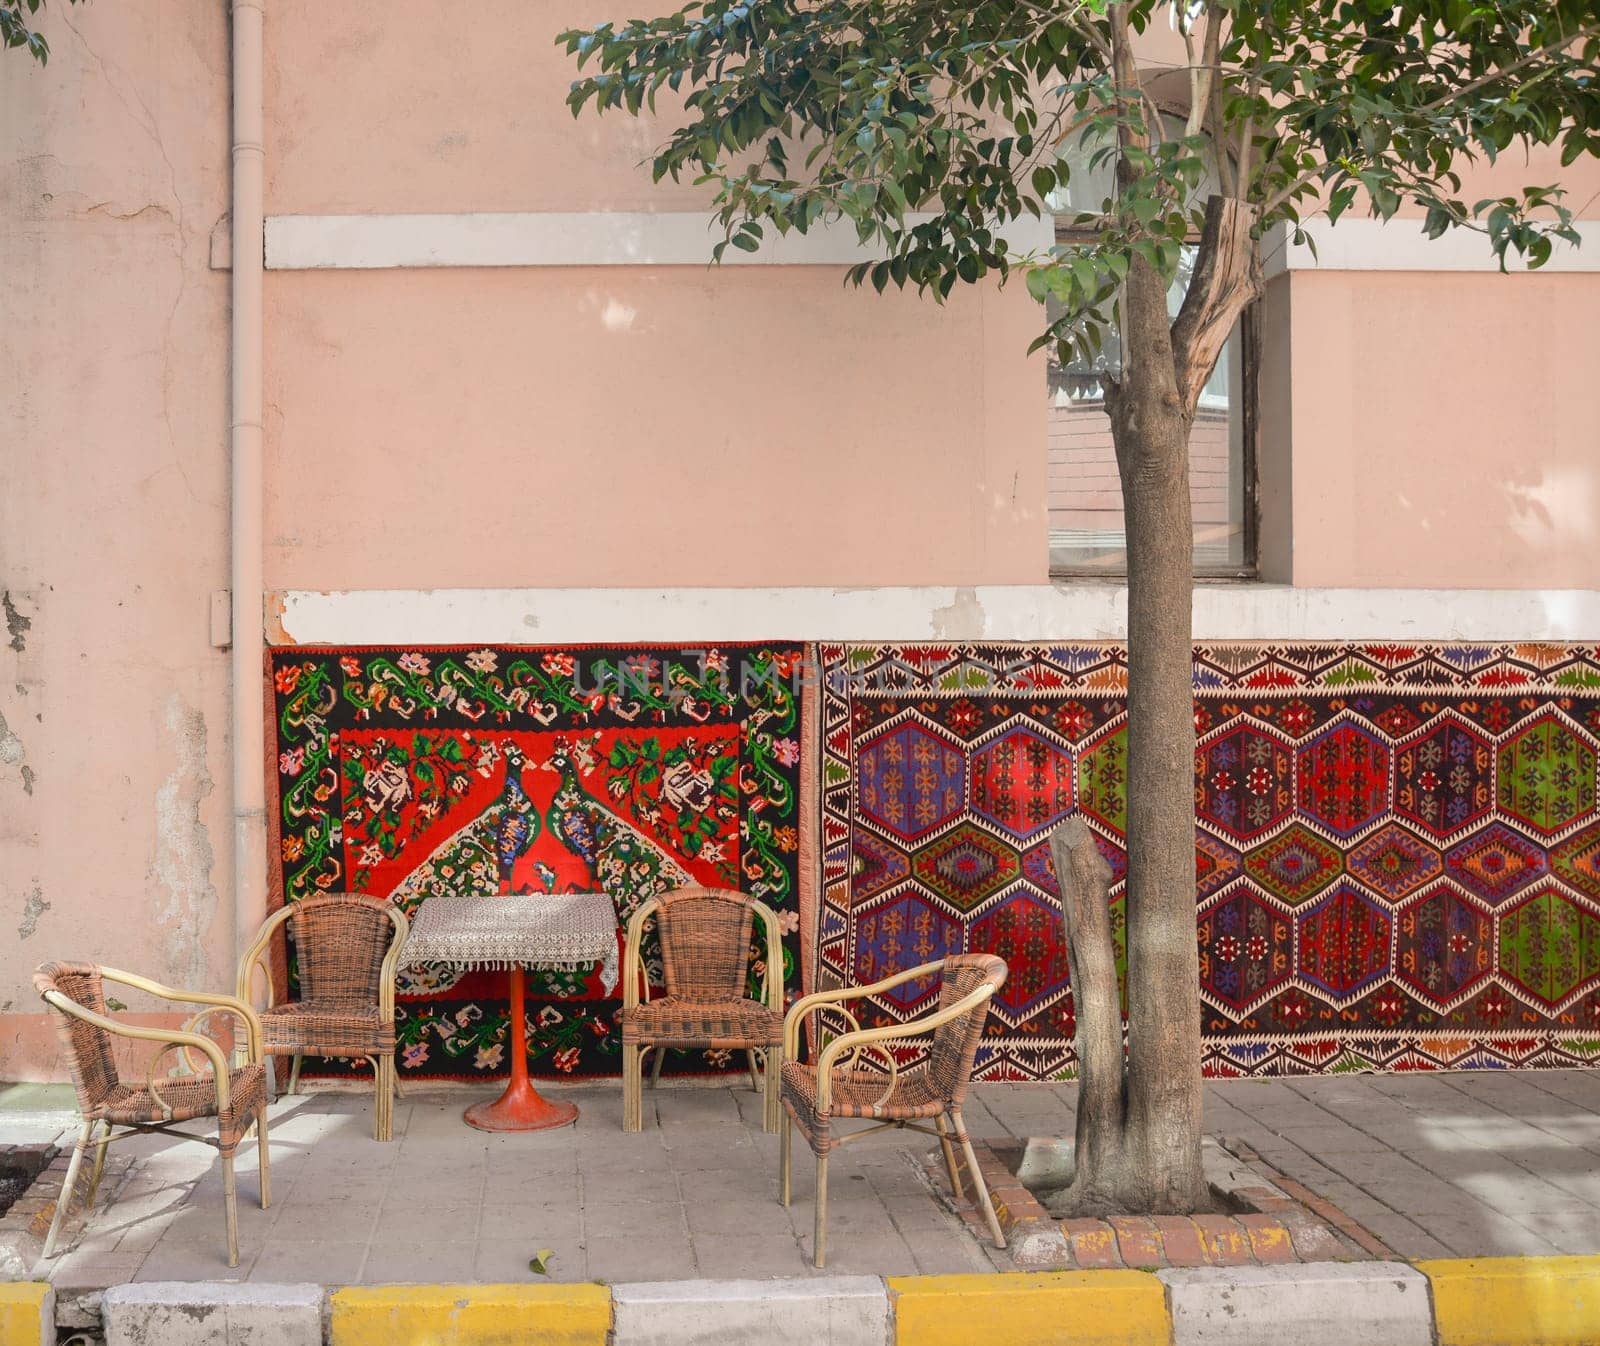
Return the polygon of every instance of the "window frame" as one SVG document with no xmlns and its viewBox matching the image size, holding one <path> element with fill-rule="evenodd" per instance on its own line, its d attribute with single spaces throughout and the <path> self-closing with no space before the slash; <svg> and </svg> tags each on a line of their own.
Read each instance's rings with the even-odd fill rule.
<svg viewBox="0 0 1600 1346">
<path fill-rule="evenodd" d="M 1258 461 L 1260 413 L 1259 401 L 1262 297 L 1254 299 L 1239 318 L 1240 404 L 1239 421 L 1242 492 L 1240 525 L 1244 560 L 1238 565 L 1197 567 L 1191 561 L 1191 575 L 1195 581 L 1218 583 L 1251 582 L 1259 579 L 1259 541 L 1260 503 Z M 1047 540 L 1049 578 L 1052 582 L 1126 581 L 1127 565 L 1114 569 L 1061 562 Z M 1056 223 L 1055 238 L 1057 245 L 1093 241 L 1094 234 Z M 1185 243 L 1198 243 L 1201 235 L 1192 231 Z M 1047 539 L 1049 508 L 1046 501 Z"/>
</svg>

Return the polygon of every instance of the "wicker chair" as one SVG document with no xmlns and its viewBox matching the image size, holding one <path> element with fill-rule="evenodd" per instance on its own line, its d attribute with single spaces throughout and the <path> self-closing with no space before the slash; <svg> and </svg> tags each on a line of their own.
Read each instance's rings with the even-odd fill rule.
<svg viewBox="0 0 1600 1346">
<path fill-rule="evenodd" d="M 228 1266 L 238 1266 L 237 1213 L 233 1157 L 253 1123 L 257 1132 L 260 1174 L 260 1205 L 265 1209 L 270 1203 L 265 1070 L 261 1060 L 261 1023 L 249 1006 L 231 997 L 172 989 L 136 975 L 88 963 L 51 962 L 37 969 L 34 985 L 56 1014 L 59 1036 L 68 1059 L 83 1119 L 42 1255 L 51 1258 L 76 1187 L 85 1150 L 94 1145 L 96 1152 L 85 1208 L 92 1208 L 103 1171 L 107 1146 L 113 1140 L 140 1133 L 167 1133 L 212 1144 L 220 1151 L 223 1166 Z M 104 981 L 126 985 L 170 1001 L 208 1006 L 179 1030 L 134 1026 L 110 1018 L 103 990 Z M 165 1044 L 150 1061 L 142 1086 L 122 1082 L 113 1058 L 112 1036 Z M 195 1030 L 209 1016 L 222 1010 L 236 1016 L 243 1028 L 233 1042 L 246 1064 L 229 1070 L 219 1043 Z M 204 1054 L 210 1071 L 156 1081 L 154 1073 L 160 1059 L 174 1049 L 191 1069 L 190 1049 Z M 217 1118 L 218 1139 L 171 1130 L 176 1123 L 207 1117 Z"/>
<path fill-rule="evenodd" d="M 753 1085 L 757 1086 L 756 1052 L 765 1055 L 764 1130 L 778 1130 L 778 1073 L 783 1032 L 783 966 L 779 925 L 775 915 L 766 905 L 737 891 L 685 888 L 643 902 L 627 923 L 623 973 L 624 1005 L 618 1016 L 623 1043 L 624 1131 L 641 1131 L 643 1124 L 642 1066 L 644 1053 L 655 1048 L 651 1082 L 658 1080 L 666 1047 L 746 1050 Z M 653 914 L 656 918 L 666 986 L 666 996 L 650 1002 L 642 955 L 644 923 Z M 750 943 L 756 916 L 762 919 L 767 940 L 762 1001 L 750 999 L 745 994 Z"/>
<path fill-rule="evenodd" d="M 920 1131 L 939 1138 L 957 1201 L 965 1198 L 947 1121 L 961 1147 L 995 1245 L 1004 1249 L 1005 1240 L 976 1162 L 961 1112 L 990 999 L 1007 978 L 1006 963 L 992 954 L 964 954 L 921 965 L 871 985 L 814 993 L 794 1003 L 785 1020 L 782 1102 L 788 1116 L 782 1128 L 780 1182 L 782 1205 L 790 1204 L 791 1129 L 798 1124 L 817 1158 L 813 1265 L 824 1268 L 828 1154 L 832 1148 L 889 1127 Z M 938 1010 L 908 1023 L 846 1033 L 829 1041 L 814 1064 L 797 1062 L 800 1029 L 807 1013 L 827 1004 L 855 1024 L 854 1016 L 838 1002 L 877 994 L 910 980 L 938 975 L 942 980 Z M 933 1036 L 926 1067 L 902 1077 L 891 1050 L 883 1044 L 929 1034 Z M 878 1124 L 840 1136 L 831 1129 L 834 1119 L 870 1119 Z M 887 1066 L 886 1073 L 867 1072 L 859 1065 L 862 1052 L 874 1052 Z M 936 1129 L 918 1124 L 932 1118 Z"/>
<path fill-rule="evenodd" d="M 355 894 L 323 894 L 292 901 L 265 922 L 239 963 L 236 993 L 239 1000 L 248 1000 L 257 965 L 267 972 L 267 1008 L 260 1013 L 265 1054 L 293 1056 L 288 1094 L 296 1092 L 303 1055 L 363 1058 L 371 1062 L 375 1073 L 374 1139 L 392 1140 L 395 1076 L 395 978 L 410 927 L 402 910 L 386 901 Z M 273 1004 L 271 975 L 266 960 L 273 934 L 287 921 L 294 938 L 302 999 L 279 1006 Z"/>
</svg>

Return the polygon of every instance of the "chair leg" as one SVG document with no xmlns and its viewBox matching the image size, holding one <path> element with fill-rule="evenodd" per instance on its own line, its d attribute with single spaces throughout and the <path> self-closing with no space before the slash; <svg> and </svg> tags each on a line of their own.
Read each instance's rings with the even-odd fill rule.
<svg viewBox="0 0 1600 1346">
<path fill-rule="evenodd" d="M 288 1096 L 295 1096 L 297 1092 L 303 1057 L 301 1053 L 294 1053 L 292 1060 L 290 1078 L 287 1091 Z"/>
<path fill-rule="evenodd" d="M 820 1269 L 825 1267 L 825 1258 L 827 1183 L 827 1154 L 825 1150 L 817 1155 L 816 1162 L 817 1169 L 816 1178 L 814 1234 L 813 1242 L 814 1252 L 813 1262 L 815 1267 Z"/>
<path fill-rule="evenodd" d="M 264 1101 L 256 1107 L 255 1122 L 257 1132 L 260 1197 L 260 1207 L 266 1210 L 270 1204 L 270 1178 L 269 1155 L 267 1132 L 267 1109 Z"/>
<path fill-rule="evenodd" d="M 392 1098 L 393 1054 L 384 1053 L 373 1058 L 375 1078 L 374 1139 L 381 1142 L 392 1140 Z"/>
<path fill-rule="evenodd" d="M 791 1204 L 791 1155 L 793 1120 L 785 1111 L 780 1122 L 780 1202 L 785 1208 Z"/>
<path fill-rule="evenodd" d="M 96 1155 L 89 1188 L 84 1204 L 86 1213 L 93 1207 L 102 1178 L 108 1148 L 112 1133 L 111 1122 L 104 1122 L 101 1138 L 96 1144 Z"/>
<path fill-rule="evenodd" d="M 961 1144 L 967 1167 L 977 1193 L 981 1207 L 996 1247 L 1002 1249 L 1006 1248 L 1006 1242 L 990 1197 L 975 1158 L 971 1142 L 958 1109 L 951 1108 L 951 1114 L 956 1134 Z"/>
<path fill-rule="evenodd" d="M 58 1197 L 56 1208 L 43 1250 L 42 1257 L 47 1258 L 53 1257 L 56 1243 L 74 1194 L 85 1150 L 88 1146 L 95 1127 L 94 1122 L 84 1121 L 79 1138 L 75 1145 L 61 1192 Z"/>
<path fill-rule="evenodd" d="M 749 1077 L 753 1092 L 761 1092 L 760 1071 L 758 1064 L 756 1051 L 752 1048 L 746 1048 L 746 1058 Z"/>
<path fill-rule="evenodd" d="M 636 1044 L 624 1043 L 622 1050 L 623 1100 L 623 1132 L 637 1132 L 642 1130 L 642 1054 L 645 1049 Z"/>
<path fill-rule="evenodd" d="M 666 1048 L 657 1044 L 654 1049 L 654 1055 L 651 1068 L 650 1087 L 654 1088 L 658 1085 L 664 1060 Z"/>
<path fill-rule="evenodd" d="M 777 1131 L 781 1123 L 781 1073 L 782 1053 L 778 1046 L 768 1046 L 765 1053 L 764 1131 L 769 1134 Z"/>
<path fill-rule="evenodd" d="M 958 1203 L 964 1200 L 964 1190 L 959 1174 L 959 1170 L 945 1117 L 942 1113 L 936 1116 L 935 1121 L 952 1186 L 954 1198 Z"/>
<path fill-rule="evenodd" d="M 239 1262 L 236 1193 L 233 1151 L 226 1151 L 221 1154 L 224 1182 L 224 1195 L 228 1261 L 229 1268 L 237 1267 Z"/>
</svg>

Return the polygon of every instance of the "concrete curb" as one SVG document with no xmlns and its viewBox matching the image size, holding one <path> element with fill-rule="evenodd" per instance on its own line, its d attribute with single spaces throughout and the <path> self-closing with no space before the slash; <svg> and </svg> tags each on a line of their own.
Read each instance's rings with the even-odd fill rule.
<svg viewBox="0 0 1600 1346">
<path fill-rule="evenodd" d="M 329 1295 L 329 1346 L 404 1346 L 411 1343 L 446 1346 L 606 1346 L 611 1324 L 611 1290 L 596 1284 L 500 1285 L 459 1284 L 380 1287 L 354 1287 L 336 1290 Z"/>
<path fill-rule="evenodd" d="M 1405 1263 L 1316 1263 L 1262 1267 L 1167 1269 L 1155 1274 L 1166 1287 L 1174 1346 L 1250 1346 L 1266 1342 L 1311 1342 L 1335 1323 L 1340 1346 L 1434 1346 L 1427 1277 Z"/>
<path fill-rule="evenodd" d="M 53 1346 L 56 1340 L 54 1291 L 49 1285 L 36 1282 L 0 1282 L 0 1346 Z"/>
<path fill-rule="evenodd" d="M 887 1280 L 894 1318 L 895 1346 L 1058 1346 L 1066 1342 L 1110 1346 L 1166 1346 L 1170 1339 L 1170 1321 L 1161 1284 L 1153 1274 L 1124 1270 L 1107 1270 L 899 1277 Z"/>
<path fill-rule="evenodd" d="M 322 1346 L 325 1291 L 320 1285 L 148 1282 L 109 1287 L 103 1294 L 101 1306 L 106 1346 L 205 1346 L 223 1342 L 248 1343 L 252 1346 Z"/>
<path fill-rule="evenodd" d="M 1600 1256 L 1517 1257 L 1420 1262 L 1417 1267 L 1431 1282 L 1438 1346 L 1497 1346 L 1506 1325 L 1516 1325 L 1515 1346 L 1591 1346 L 1600 1340 Z"/>
<path fill-rule="evenodd" d="M 758 1342 L 765 1346 L 884 1346 L 890 1335 L 889 1301 L 882 1280 L 876 1277 L 854 1276 L 795 1280 L 694 1281 L 628 1284 L 613 1286 L 614 1346 L 683 1346 L 690 1342 L 707 1346 L 743 1346 Z"/>
<path fill-rule="evenodd" d="M 845 1276 L 783 1280 L 692 1281 L 606 1285 L 430 1285 L 344 1288 L 203 1283 L 142 1284 L 112 1287 L 102 1301 L 107 1346 L 412 1346 L 743 1346 L 971 1346 L 1272 1346 L 1333 1336 L 1344 1346 L 1591 1346 L 1600 1343 L 1600 1256 L 1449 1260 L 1418 1263 L 1327 1263 L 1134 1271 L 1061 1271 L 888 1278 Z M 0 1346 L 55 1346 L 54 1291 L 42 1283 L 0 1284 Z"/>
</svg>

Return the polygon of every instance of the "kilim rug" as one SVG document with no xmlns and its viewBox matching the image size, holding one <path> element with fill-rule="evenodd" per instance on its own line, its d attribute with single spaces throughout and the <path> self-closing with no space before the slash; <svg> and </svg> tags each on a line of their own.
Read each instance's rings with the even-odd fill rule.
<svg viewBox="0 0 1600 1346">
<path fill-rule="evenodd" d="M 1196 647 L 1196 904 L 1206 1072 L 1215 1075 L 1579 1064 L 1600 1058 L 1600 815 L 1595 798 L 1600 739 L 1600 652 L 1593 646 L 1331 645 Z M 1085 816 L 1116 878 L 1110 900 L 1120 948 L 1123 932 L 1126 747 L 1126 648 L 1112 645 L 825 645 L 820 646 L 823 882 L 816 936 L 818 986 L 861 984 L 957 950 L 992 951 L 1007 959 L 1011 975 L 994 1002 L 978 1065 L 985 1079 L 1046 1079 L 1073 1069 L 1073 1015 L 1057 888 L 1046 842 L 1050 827 L 1074 810 Z M 915 984 L 873 1002 L 867 1020 L 882 1025 L 928 1010 L 935 987 Z"/>
<path fill-rule="evenodd" d="M 605 890 L 613 899 L 620 925 L 643 898 L 688 883 L 743 890 L 776 908 L 783 923 L 786 984 L 797 985 L 802 838 L 800 705 L 794 682 L 800 647 L 288 649 L 269 659 L 274 701 L 278 890 L 287 902 L 320 891 L 351 891 L 392 898 L 411 913 L 435 895 Z M 398 1014 L 399 1068 L 406 1077 L 487 1078 L 506 1073 L 506 975 L 431 969 L 402 973 Z M 528 996 L 530 1070 L 545 1077 L 618 1073 L 621 1043 L 613 1020 L 621 995 L 605 996 L 597 970 L 530 974 Z M 669 1056 L 668 1068 L 706 1069 L 704 1056 Z M 356 1069 L 347 1062 L 308 1063 L 341 1075 Z M 761 971 L 759 949 L 752 949 L 752 978 Z"/>
</svg>

